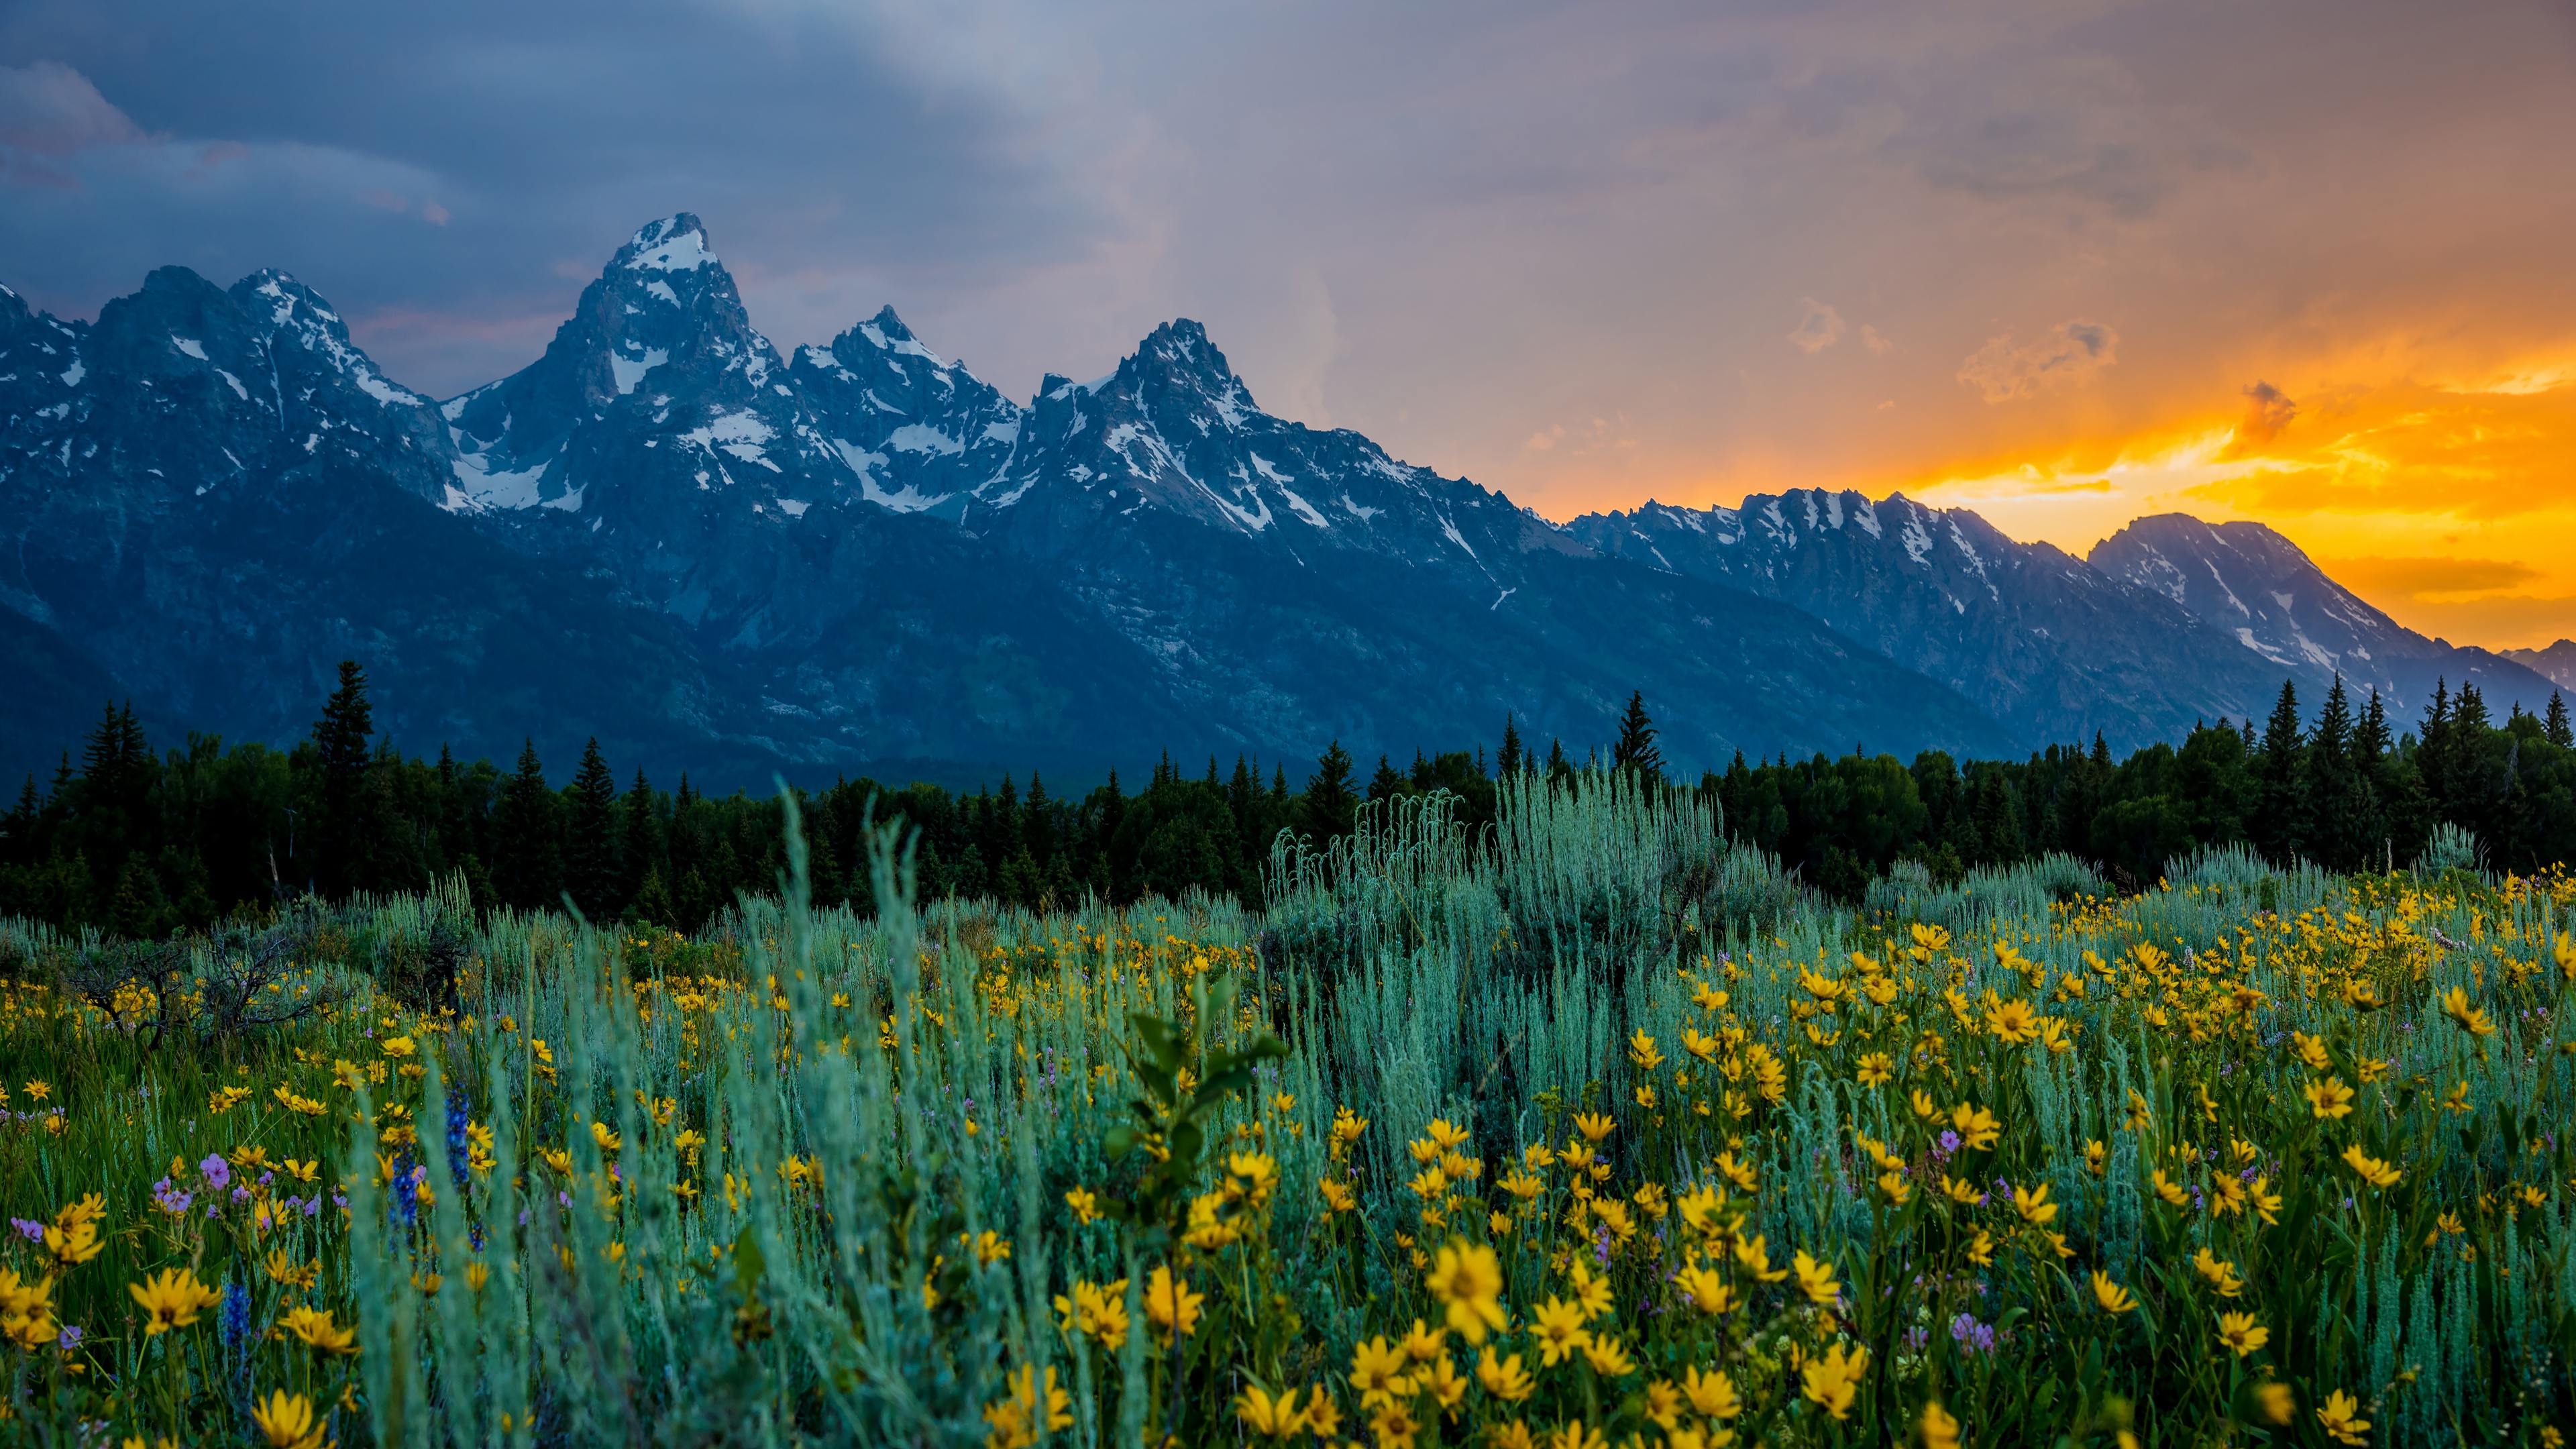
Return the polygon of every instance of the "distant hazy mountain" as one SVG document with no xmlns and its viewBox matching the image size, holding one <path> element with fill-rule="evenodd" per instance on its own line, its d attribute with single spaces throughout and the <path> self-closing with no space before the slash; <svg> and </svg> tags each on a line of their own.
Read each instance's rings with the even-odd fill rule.
<svg viewBox="0 0 2576 1449">
<path fill-rule="evenodd" d="M 2510 649 L 2499 651 L 2502 657 L 2537 671 L 2565 689 L 2576 692 L 2576 640 L 2562 639 L 2543 649 Z"/>
<path fill-rule="evenodd" d="M 648 225 L 616 253 L 539 360 L 509 377 L 438 404 L 383 377 L 327 303 L 289 277 L 263 271 L 226 290 L 171 267 L 88 323 L 59 321 L 0 295 L 0 598 L 23 622 L 17 648 L 56 671 L 42 707 L 12 698 L 9 770 L 45 763 L 65 693 L 132 692 L 150 718 L 273 741 L 304 732 L 342 656 L 368 664 L 384 728 L 404 747 L 511 755 L 524 735 L 560 764 L 594 732 L 618 762 L 753 782 L 776 766 L 969 776 L 1005 765 L 1091 772 L 1155 755 L 1250 752 L 1303 764 L 1337 737 L 1363 757 L 1494 736 L 1509 711 L 1533 740 L 1604 741 L 1630 688 L 1645 690 L 1677 766 L 1720 765 L 1733 750 L 1935 746 L 1990 755 L 2034 738 L 1797 607 L 1605 555 L 1496 493 L 1396 461 L 1357 433 L 1314 430 L 1264 414 L 1195 322 L 1161 327 L 1107 379 L 1053 379 L 1023 408 L 916 339 L 890 311 L 788 359 L 758 333 L 695 217 Z"/>
<path fill-rule="evenodd" d="M 1656 568 L 1716 580 L 1811 612 L 1845 634 L 1960 692 L 2031 740 L 2088 740 L 2098 730 L 2119 750 L 2187 732 L 2195 720 L 2257 712 L 2277 693 L 2282 673 L 2210 630 L 2166 597 L 2114 578 L 2047 544 L 2018 544 L 1967 510 L 1942 510 L 1897 495 L 1876 504 L 1856 492 L 1801 491 L 1749 497 L 1740 508 L 1692 510 L 1651 503 L 1636 511 L 1579 517 L 1568 531 L 1602 551 Z"/>
</svg>

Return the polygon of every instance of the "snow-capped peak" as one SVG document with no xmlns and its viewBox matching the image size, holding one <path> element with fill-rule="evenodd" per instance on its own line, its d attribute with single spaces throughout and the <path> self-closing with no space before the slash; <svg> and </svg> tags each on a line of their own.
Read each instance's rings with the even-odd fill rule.
<svg viewBox="0 0 2576 1449">
<path fill-rule="evenodd" d="M 615 264 L 636 270 L 693 271 L 703 265 L 718 264 L 718 258 L 708 249 L 704 228 L 695 214 L 681 213 L 649 223 L 638 231 L 619 253 Z"/>
<path fill-rule="evenodd" d="M 951 366 L 949 362 L 920 343 L 896 314 L 891 305 L 886 305 L 869 321 L 860 324 L 855 330 L 877 349 L 903 355 L 917 356 L 930 363 L 933 368 L 943 370 Z"/>
</svg>

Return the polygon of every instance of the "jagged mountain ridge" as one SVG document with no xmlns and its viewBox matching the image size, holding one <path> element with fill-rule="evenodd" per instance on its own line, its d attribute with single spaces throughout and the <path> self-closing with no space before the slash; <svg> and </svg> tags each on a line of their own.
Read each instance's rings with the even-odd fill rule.
<svg viewBox="0 0 2576 1449">
<path fill-rule="evenodd" d="M 1958 690 L 2033 739 L 2082 740 L 2099 730 L 2118 750 L 2180 735 L 2196 721 L 2258 710 L 2278 688 L 2279 677 L 2232 648 L 2166 597 L 2116 581 L 2049 544 L 2018 544 L 1967 509 L 1944 510 L 1896 494 L 1877 504 L 1857 492 L 1795 491 L 1748 497 L 1740 508 L 1684 509 L 1652 502 L 1633 512 L 1585 515 L 1568 530 L 1606 553 L 1726 583 L 1804 609 L 1869 647 Z"/>
<path fill-rule="evenodd" d="M 2391 712 L 2408 721 L 2420 715 L 2444 679 L 2454 688 L 2473 681 L 2501 715 L 2513 702 L 2537 712 L 2557 685 L 2530 665 L 2481 648 L 2453 645 L 2406 628 L 2327 576 L 2295 544 L 2263 524 L 2240 521 L 2213 525 L 2180 513 L 2142 517 L 2092 548 L 2087 561 L 2104 573 L 2163 595 L 2268 664 L 2275 676 L 2289 675 L 2313 703 L 2339 673 L 2356 696 L 2377 690 Z"/>
<path fill-rule="evenodd" d="M 1635 571 L 1477 486 L 1398 463 L 1357 433 L 1315 431 L 1262 414 L 1195 323 L 1170 324 L 1097 384 L 1054 380 L 1024 409 L 927 349 L 890 312 L 788 360 L 753 329 L 695 217 L 649 225 L 619 251 L 535 364 L 439 405 L 386 381 L 317 296 L 272 273 L 225 290 L 170 268 L 88 326 L 16 312 L 0 319 L 0 368 L 22 352 L 61 371 L 0 379 L 6 600 L 131 688 L 201 726 L 272 739 L 300 734 L 339 656 L 368 662 L 389 734 L 507 756 L 526 733 L 559 761 L 588 733 L 659 771 L 719 761 L 756 784 L 769 766 L 993 761 L 1095 770 L 1166 746 L 1305 760 L 1337 736 L 1363 754 L 1488 735 L 1511 710 L 1534 738 L 1602 739 L 1631 686 L 1656 700 L 1677 763 L 1847 738 L 1995 753 L 2016 740 L 1970 705 L 1790 609 L 1723 587 Z M 151 411 L 116 413 L 109 397 L 152 399 Z"/>
<path fill-rule="evenodd" d="M 2538 709 L 2552 685 L 2512 659 L 2415 635 L 2334 583 L 2283 536 L 2257 522 L 2206 525 L 2178 514 L 2140 520 L 2079 559 L 2045 543 L 2020 544 L 1966 509 L 1941 509 L 1897 494 L 1877 503 L 1854 491 L 1795 490 L 1748 497 L 1740 508 L 1685 509 L 1661 504 L 1576 519 L 1567 530 L 1604 552 L 1730 584 L 1805 609 L 1862 643 L 1953 688 L 2036 739 L 2081 739 L 2098 730 L 2119 750 L 2177 736 L 2202 719 L 2262 717 L 2290 678 L 2312 711 L 2340 669 L 2357 695 L 2376 689 L 2401 720 L 2421 713 L 2439 678 L 2475 680 L 2503 709 L 2510 700 Z M 2238 595 L 2255 597 L 2261 607 L 2246 612 Z"/>
<path fill-rule="evenodd" d="M 2566 689 L 2576 690 L 2576 640 L 2561 639 L 2543 649 L 2507 649 L 2499 652 L 2502 657 L 2540 673 Z"/>
</svg>

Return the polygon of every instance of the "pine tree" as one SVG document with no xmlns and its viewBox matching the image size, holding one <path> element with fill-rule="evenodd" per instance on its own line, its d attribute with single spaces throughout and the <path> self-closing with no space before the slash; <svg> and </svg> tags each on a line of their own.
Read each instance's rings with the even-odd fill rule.
<svg viewBox="0 0 2576 1449">
<path fill-rule="evenodd" d="M 632 917 L 643 924 L 670 929 L 676 926 L 677 912 L 670 892 L 664 884 L 657 864 L 647 867 L 646 873 L 636 892 L 631 910 Z"/>
<path fill-rule="evenodd" d="M 597 923 L 615 918 L 625 905 L 620 887 L 623 872 L 616 838 L 617 792 L 614 779 L 594 736 L 587 741 L 579 766 L 564 795 L 563 867 L 565 887 L 585 917 Z"/>
<path fill-rule="evenodd" d="M 1057 854 L 1053 808 L 1040 776 L 1033 771 L 1029 788 L 1022 805 L 1021 822 L 1022 843 L 1041 868 L 1051 863 Z M 1238 775 L 1242 772 L 1239 758 Z"/>
<path fill-rule="evenodd" d="M 77 787 L 58 785 L 57 799 L 72 818 L 75 846 L 100 866 L 125 860 L 130 854 L 157 854 L 158 823 L 151 806 L 157 765 L 129 704 L 105 708 L 101 722 L 86 738 Z"/>
<path fill-rule="evenodd" d="M 625 899 L 636 904 L 629 909 L 641 919 L 663 919 L 641 917 L 640 902 L 647 879 L 657 880 L 661 854 L 655 796 L 640 766 L 622 803 L 623 818 L 619 834 L 620 857 L 624 871 L 622 890 Z M 668 887 L 663 885 L 664 909 L 668 907 Z"/>
<path fill-rule="evenodd" d="M 1526 764 L 1524 748 L 1512 715 L 1507 713 L 1505 728 L 1498 757 L 1496 774 L 1498 778 L 1511 778 L 1517 776 Z"/>
<path fill-rule="evenodd" d="M 2545 716 L 2544 735 L 2550 742 L 2563 748 L 2576 747 L 2576 733 L 2572 733 L 2568 709 L 2560 693 L 2554 690 Z"/>
<path fill-rule="evenodd" d="M 4 817 L 0 817 L 0 868 L 31 866 L 38 857 L 37 829 L 43 804 L 36 786 L 34 772 L 27 774 L 16 806 Z"/>
<path fill-rule="evenodd" d="M 2285 865 L 2296 860 L 2307 844 L 2303 818 L 2302 759 L 2305 743 L 2293 682 L 2287 680 L 2262 737 L 2257 820 L 2253 834 L 2257 848 L 2270 860 Z"/>
<path fill-rule="evenodd" d="M 323 894 L 333 897 L 378 884 L 362 860 L 374 822 L 368 820 L 371 714 L 365 673 L 355 660 L 340 661 L 337 684 L 310 733 L 320 770 L 319 810 L 313 823 L 313 877 Z"/>
<path fill-rule="evenodd" d="M 2392 744 L 2384 703 L 2374 686 L 2354 734 L 2351 758 L 2354 767 L 2372 779 L 2375 785 L 2383 782 L 2383 773 Z"/>
<path fill-rule="evenodd" d="M 2310 833 L 2311 854 L 2322 864 L 2339 871 L 2353 871 L 2380 854 L 2381 836 L 2378 806 L 2367 776 L 2358 763 L 2362 729 L 2354 724 L 2339 672 L 2334 680 L 2310 744 L 2303 788 L 2303 806 Z"/>
<path fill-rule="evenodd" d="M 1350 784 L 1354 761 L 1337 739 L 1332 742 L 1309 779 L 1301 801 L 1304 832 L 1313 836 L 1319 845 L 1351 833 L 1357 798 Z"/>
<path fill-rule="evenodd" d="M 501 902 L 522 910 L 560 908 L 561 858 L 558 831 L 558 798 L 546 783 L 532 739 L 526 741 L 515 771 L 503 788 L 495 822 L 494 887 Z"/>
<path fill-rule="evenodd" d="M 1643 705 L 1642 691 L 1634 691 L 1623 716 L 1612 757 L 1613 768 L 1633 771 L 1650 783 L 1659 782 L 1665 764 L 1655 743 L 1657 732 Z"/>
<path fill-rule="evenodd" d="M 1546 769 L 1547 776 L 1553 780 L 1570 779 L 1574 774 L 1574 768 L 1562 745 L 1561 739 L 1552 738 Z"/>
<path fill-rule="evenodd" d="M 1407 793 L 1405 777 L 1392 767 L 1387 756 L 1382 754 L 1367 791 L 1367 798 L 1372 801 L 1387 800 Z"/>
</svg>

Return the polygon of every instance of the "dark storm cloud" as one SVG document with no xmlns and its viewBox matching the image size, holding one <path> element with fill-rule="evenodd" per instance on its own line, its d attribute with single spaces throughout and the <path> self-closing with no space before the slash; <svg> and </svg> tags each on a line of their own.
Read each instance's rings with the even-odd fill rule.
<svg viewBox="0 0 2576 1449">
<path fill-rule="evenodd" d="M 783 343 L 823 340 L 891 301 L 925 341 L 1022 397 L 1046 370 L 1097 376 L 1161 320 L 1198 318 L 1274 411 L 1367 431 L 1407 458 L 1499 486 L 1549 514 L 1831 481 L 1875 488 L 2061 454 L 2072 436 L 2163 430 L 2253 376 L 2321 402 L 2347 371 L 2556 369 L 2576 306 L 2562 256 L 2576 191 L 2539 185 L 2576 118 L 2566 7 L 2526 0 L 2446 12 L 2394 0 L 1929 0 L 1923 4 L 1518 0 L 1089 0 L 659 0 L 435 6 L 22 0 L 0 8 L 0 280 L 78 315 L 173 260 L 221 280 L 279 264 L 334 298 L 394 377 L 446 394 L 524 364 L 631 228 L 677 209 L 703 216 L 757 323 Z"/>
<path fill-rule="evenodd" d="M 86 314 L 163 262 L 186 263 L 223 283 L 260 265 L 282 265 L 323 290 L 365 327 L 373 318 L 422 386 L 451 391 L 525 360 L 580 284 L 639 222 L 683 208 L 707 214 L 720 246 L 757 239 L 755 268 L 1022 269 L 1082 249 L 1111 222 L 1094 200 L 1055 184 L 1039 116 L 1016 107 L 1007 82 L 930 52 L 898 22 L 820 7 L 570 3 L 421 6 L 35 2 L 0 20 L 1 278 L 42 304 Z"/>
</svg>

